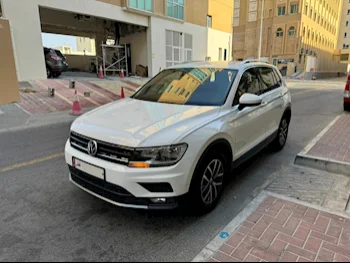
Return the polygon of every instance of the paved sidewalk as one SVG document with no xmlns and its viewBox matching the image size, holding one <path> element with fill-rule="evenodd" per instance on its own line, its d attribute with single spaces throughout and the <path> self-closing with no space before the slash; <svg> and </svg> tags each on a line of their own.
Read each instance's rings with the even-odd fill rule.
<svg viewBox="0 0 350 263">
<path fill-rule="evenodd" d="M 242 212 L 241 221 L 238 225 L 231 224 L 231 228 L 236 228 L 232 234 L 223 232 L 221 238 L 227 238 L 223 244 L 218 246 L 219 243 L 215 240 L 202 251 L 194 261 L 207 260 L 211 262 L 282 262 L 312 262 L 316 261 L 329 262 L 350 262 L 350 219 L 323 211 L 312 207 L 303 205 L 299 203 L 270 196 L 268 192 L 266 199 L 254 208 L 251 213 Z M 210 252 L 216 245 L 218 249 L 214 254 Z"/>
<path fill-rule="evenodd" d="M 29 114 L 34 115 L 47 113 L 67 111 L 71 110 L 75 98 L 74 93 L 77 90 L 82 108 L 89 108 L 98 107 L 117 100 L 120 99 L 121 92 L 121 88 L 124 87 L 125 95 L 127 97 L 132 95 L 139 86 L 148 79 L 137 79 L 127 78 L 129 79 L 109 80 L 78 80 L 75 84 L 75 89 L 69 89 L 69 80 L 61 79 L 35 80 L 29 83 L 20 83 L 20 90 L 21 102 L 17 104 L 24 111 Z M 55 97 L 48 97 L 48 88 L 55 88 Z M 90 93 L 90 96 L 85 96 L 86 91 Z"/>
<path fill-rule="evenodd" d="M 297 156 L 296 161 L 297 164 L 304 165 L 325 170 L 332 172 L 350 175 L 350 114 L 346 113 L 338 117 Z"/>
</svg>

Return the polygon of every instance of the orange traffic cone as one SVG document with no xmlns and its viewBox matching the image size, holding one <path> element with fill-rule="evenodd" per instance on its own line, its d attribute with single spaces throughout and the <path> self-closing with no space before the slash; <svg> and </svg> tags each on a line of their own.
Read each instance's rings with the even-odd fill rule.
<svg viewBox="0 0 350 263">
<path fill-rule="evenodd" d="M 125 78 L 124 71 L 122 68 L 120 75 L 120 78 Z"/>
<path fill-rule="evenodd" d="M 122 86 L 121 93 L 121 99 L 124 99 L 125 98 L 124 89 Z"/>
<path fill-rule="evenodd" d="M 83 114 L 83 112 L 79 99 L 79 97 L 76 90 L 75 91 L 75 98 L 73 103 L 71 115 L 78 116 Z"/>
<path fill-rule="evenodd" d="M 102 64 L 100 64 L 99 74 L 99 78 L 102 79 L 104 78 L 102 66 Z"/>
</svg>

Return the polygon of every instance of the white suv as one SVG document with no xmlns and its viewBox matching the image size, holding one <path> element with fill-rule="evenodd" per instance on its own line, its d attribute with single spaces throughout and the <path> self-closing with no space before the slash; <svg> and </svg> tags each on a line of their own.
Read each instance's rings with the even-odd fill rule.
<svg viewBox="0 0 350 263">
<path fill-rule="evenodd" d="M 276 150 L 281 150 L 286 143 L 291 115 L 291 96 L 277 68 L 267 63 L 244 61 L 245 62 L 225 63 L 201 62 L 174 66 L 161 72 L 142 87 L 131 97 L 103 106 L 80 117 L 72 124 L 70 137 L 65 148 L 65 158 L 70 170 L 70 181 L 83 190 L 106 201 L 119 206 L 146 209 L 175 209 L 183 199 L 201 213 L 209 212 L 216 206 L 222 194 L 226 176 L 230 176 L 231 170 L 269 144 Z"/>
</svg>

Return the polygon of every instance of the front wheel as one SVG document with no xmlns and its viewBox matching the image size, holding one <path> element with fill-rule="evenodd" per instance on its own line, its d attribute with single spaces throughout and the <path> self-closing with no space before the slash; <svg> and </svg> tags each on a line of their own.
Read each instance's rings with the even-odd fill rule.
<svg viewBox="0 0 350 263">
<path fill-rule="evenodd" d="M 276 138 L 274 140 L 271 145 L 273 150 L 276 151 L 281 151 L 284 147 L 287 141 L 289 129 L 289 125 L 290 121 L 287 115 L 284 115 L 280 123 L 280 124 Z"/>
<path fill-rule="evenodd" d="M 227 170 L 227 163 L 226 159 L 223 154 L 217 152 L 213 152 L 203 159 L 197 168 L 194 175 L 194 180 L 192 183 L 189 196 L 189 201 L 191 202 L 193 210 L 198 214 L 205 214 L 211 212 L 217 205 L 222 195 L 224 188 L 224 180 Z"/>
</svg>

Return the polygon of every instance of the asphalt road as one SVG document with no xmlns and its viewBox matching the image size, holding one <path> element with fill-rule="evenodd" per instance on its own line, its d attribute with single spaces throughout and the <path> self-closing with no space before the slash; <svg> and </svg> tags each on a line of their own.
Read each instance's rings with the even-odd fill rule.
<svg viewBox="0 0 350 263">
<path fill-rule="evenodd" d="M 286 165 L 292 164 L 297 153 L 338 115 L 342 113 L 342 98 L 344 85 L 328 83 L 309 83 L 299 82 L 290 84 L 293 101 L 293 115 L 288 143 L 282 153 L 274 154 L 266 150 L 233 173 L 236 178 L 229 183 L 219 207 L 210 214 L 199 218 L 187 215 L 182 212 L 152 212 L 131 210 L 115 207 L 97 199 L 79 190 L 69 183 L 67 169 L 63 156 L 57 155 L 62 153 L 69 129 L 69 124 L 60 124 L 39 128 L 0 134 L 0 261 L 189 261 L 228 223 L 255 197 L 271 178 L 278 175 Z M 39 159 L 49 155 L 52 159 L 44 161 Z"/>
</svg>

